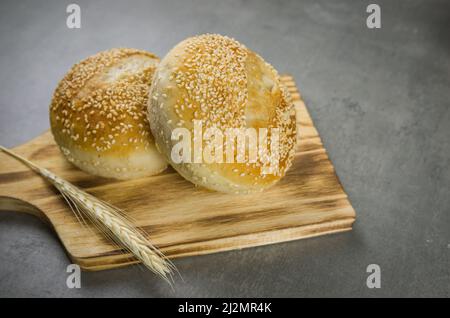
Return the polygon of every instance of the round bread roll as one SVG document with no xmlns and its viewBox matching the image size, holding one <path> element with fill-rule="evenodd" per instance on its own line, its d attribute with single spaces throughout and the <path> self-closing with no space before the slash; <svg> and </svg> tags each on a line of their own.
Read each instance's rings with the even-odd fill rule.
<svg viewBox="0 0 450 318">
<path fill-rule="evenodd" d="M 149 105 L 149 116 L 150 126 L 159 149 L 174 168 L 185 178 L 193 183 L 210 189 L 228 193 L 244 193 L 259 192 L 279 181 L 285 174 L 293 158 L 296 139 L 296 129 L 295 110 L 287 90 L 281 83 L 276 70 L 258 55 L 233 39 L 219 35 L 206 34 L 186 39 L 173 48 L 159 64 L 155 73 L 150 93 Z M 228 128 L 256 128 L 278 129 L 279 157 L 275 173 L 268 173 L 263 169 L 268 161 L 263 161 L 264 156 L 259 156 L 256 162 L 249 159 L 249 143 L 246 144 L 246 153 L 244 161 L 226 159 L 213 161 L 195 160 L 195 154 L 187 155 L 192 160 L 173 160 L 172 151 L 181 139 L 171 135 L 175 128 L 186 128 L 194 136 L 195 121 L 201 121 L 203 132 L 210 127 L 224 132 Z M 209 145 L 209 141 L 203 138 L 203 149 Z M 232 156 L 237 159 L 237 145 Z M 195 147 L 195 139 L 189 143 Z M 184 149 L 179 154 L 184 155 Z"/>
<path fill-rule="evenodd" d="M 141 50 L 119 48 L 98 53 L 73 66 L 60 82 L 54 93 L 50 108 L 50 123 L 54 139 L 67 159 L 81 169 L 89 173 L 107 178 L 128 179 L 157 174 L 166 168 L 167 164 L 162 155 L 157 151 L 147 118 L 148 94 L 152 77 L 159 60 L 155 55 Z"/>
</svg>

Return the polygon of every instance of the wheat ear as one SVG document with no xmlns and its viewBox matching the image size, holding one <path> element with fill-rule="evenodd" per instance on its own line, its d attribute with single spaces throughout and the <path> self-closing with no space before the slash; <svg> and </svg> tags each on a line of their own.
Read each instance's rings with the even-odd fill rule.
<svg viewBox="0 0 450 318">
<path fill-rule="evenodd" d="M 0 145 L 0 150 L 20 161 L 39 174 L 55 186 L 62 195 L 79 221 L 85 217 L 92 221 L 107 237 L 123 247 L 130 252 L 150 270 L 157 274 L 170 283 L 173 271 L 176 270 L 173 264 L 154 246 L 153 246 L 142 232 L 132 225 L 130 221 L 126 218 L 121 210 L 89 194 L 67 181 L 57 176 L 48 170 L 40 167 L 23 157 Z"/>
</svg>

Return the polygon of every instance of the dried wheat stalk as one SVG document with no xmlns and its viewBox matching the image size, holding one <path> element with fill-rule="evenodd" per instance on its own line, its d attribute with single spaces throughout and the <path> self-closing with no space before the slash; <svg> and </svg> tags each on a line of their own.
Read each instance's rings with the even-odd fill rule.
<svg viewBox="0 0 450 318">
<path fill-rule="evenodd" d="M 39 167 L 30 161 L 0 145 L 0 150 L 19 160 L 46 179 L 55 186 L 65 199 L 79 221 L 84 220 L 85 217 L 91 221 L 97 226 L 104 235 L 130 252 L 149 269 L 170 283 L 173 271 L 176 270 L 173 264 L 154 246 L 149 241 L 142 232 L 132 225 L 121 210 L 85 192 L 69 182 L 57 176 L 48 170 L 44 168 Z"/>
</svg>

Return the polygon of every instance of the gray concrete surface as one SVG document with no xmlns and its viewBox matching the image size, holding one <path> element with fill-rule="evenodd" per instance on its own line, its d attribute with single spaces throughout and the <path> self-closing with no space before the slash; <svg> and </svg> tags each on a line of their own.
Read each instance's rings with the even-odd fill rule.
<svg viewBox="0 0 450 318">
<path fill-rule="evenodd" d="M 2 213 L 0 217 L 0 296 L 56 296 L 61 297 L 124 296 L 128 297 L 213 296 L 237 297 L 246 296 L 450 296 L 450 1 L 334 1 L 133 1 L 76 1 L 82 8 L 82 29 L 70 30 L 65 25 L 67 1 L 14 1 L 0 2 L 0 144 L 14 147 L 49 128 L 47 109 L 52 92 L 58 81 L 73 63 L 95 52 L 117 46 L 135 47 L 150 50 L 161 56 L 183 38 L 197 33 L 214 32 L 233 36 L 261 54 L 281 72 L 291 72 L 296 79 L 340 178 L 357 212 L 357 221 L 352 232 L 306 240 L 198 257 L 190 257 L 174 261 L 185 279 L 177 280 L 173 290 L 154 276 L 135 267 L 92 273 L 82 273 L 82 289 L 67 289 L 66 283 L 68 259 L 55 235 L 43 224 L 31 216 Z M 382 29 L 370 30 L 365 27 L 366 7 L 370 2 L 380 3 L 382 11 Z M 381 266 L 381 289 L 367 289 L 366 284 L 366 266 L 373 263 Z"/>
</svg>

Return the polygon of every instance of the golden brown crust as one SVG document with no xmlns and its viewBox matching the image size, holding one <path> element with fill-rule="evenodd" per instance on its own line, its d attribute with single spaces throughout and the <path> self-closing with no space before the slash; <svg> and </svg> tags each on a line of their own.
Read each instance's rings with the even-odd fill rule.
<svg viewBox="0 0 450 318">
<path fill-rule="evenodd" d="M 147 92 L 155 69 L 156 63 L 131 76 L 127 73 L 118 79 L 114 79 L 110 84 L 105 79 L 105 75 L 111 67 L 116 66 L 132 56 L 139 56 L 158 61 L 157 57 L 147 52 L 133 49 L 112 49 L 92 56 L 75 65 L 60 82 L 54 94 L 50 108 L 50 120 L 53 134 L 64 143 L 70 144 L 88 151 L 105 152 L 125 152 L 147 147 L 154 141 L 149 130 L 146 109 L 148 97 Z"/>
<path fill-rule="evenodd" d="M 296 138 L 295 111 L 287 91 L 280 82 L 277 72 L 258 55 L 233 39 L 224 36 L 207 34 L 187 39 L 176 46 L 161 62 L 157 69 L 152 86 L 152 93 L 150 115 L 151 127 L 158 146 L 177 171 L 190 181 L 215 190 L 242 193 L 259 191 L 279 180 L 290 166 L 294 151 Z M 170 154 L 174 143 L 171 139 L 171 131 L 178 126 L 193 130 L 193 119 L 202 121 L 204 128 L 214 127 L 224 130 L 228 128 L 280 128 L 280 152 L 279 173 L 274 175 L 261 173 L 262 163 L 227 163 L 201 164 L 192 163 L 177 164 L 171 161 Z"/>
<path fill-rule="evenodd" d="M 152 77 L 159 59 L 154 55 L 144 51 L 132 49 L 113 49 L 93 55 L 73 66 L 60 82 L 54 93 L 50 108 L 50 121 L 53 135 L 68 159 L 84 169 L 91 164 L 99 166 L 101 162 L 94 162 L 76 163 L 81 158 L 86 159 L 90 155 L 105 158 L 125 158 L 135 153 L 143 154 L 154 151 L 154 140 L 151 134 L 147 117 L 148 92 Z M 123 169 L 118 162 L 112 169 Z M 120 177 L 119 170 L 113 177 Z M 107 172 L 101 174 L 109 176 Z"/>
</svg>

